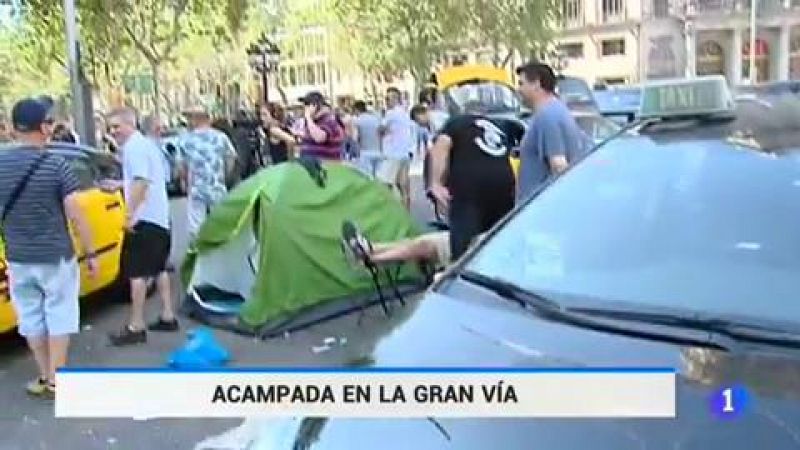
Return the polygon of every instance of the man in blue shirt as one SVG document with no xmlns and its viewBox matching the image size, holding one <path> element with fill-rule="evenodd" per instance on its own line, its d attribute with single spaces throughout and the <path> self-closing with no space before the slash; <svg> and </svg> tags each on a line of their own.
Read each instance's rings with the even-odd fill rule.
<svg viewBox="0 0 800 450">
<path fill-rule="evenodd" d="M 520 146 L 520 171 L 517 186 L 517 202 L 522 201 L 549 179 L 562 173 L 589 148 L 589 139 L 576 122 L 568 108 L 558 97 L 555 92 L 557 81 L 554 72 L 548 65 L 539 63 L 529 63 L 517 69 L 519 80 L 519 91 L 525 102 L 535 110 Z"/>
</svg>

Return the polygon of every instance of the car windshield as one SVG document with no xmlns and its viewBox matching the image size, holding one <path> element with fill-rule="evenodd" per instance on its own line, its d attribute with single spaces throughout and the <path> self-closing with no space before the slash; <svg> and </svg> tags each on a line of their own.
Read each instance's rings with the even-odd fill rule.
<svg viewBox="0 0 800 450">
<path fill-rule="evenodd" d="M 451 115 L 462 114 L 471 108 L 476 109 L 484 113 L 493 113 L 516 112 L 520 110 L 521 104 L 517 93 L 509 86 L 500 83 L 487 81 L 471 81 L 445 89 L 444 97 L 448 111 Z"/>
<path fill-rule="evenodd" d="M 609 112 L 634 111 L 638 109 L 641 101 L 641 91 L 637 88 L 614 88 L 601 91 L 595 91 L 594 96 L 599 108 L 603 112 Z"/>
<path fill-rule="evenodd" d="M 591 137 L 596 141 L 601 141 L 612 136 L 622 128 L 619 124 L 599 115 L 576 115 L 575 118 L 579 126 Z"/>
<path fill-rule="evenodd" d="M 586 81 L 576 78 L 565 77 L 559 79 L 557 85 L 557 90 L 560 97 L 567 103 L 589 103 L 594 102 L 594 96 Z"/>
<path fill-rule="evenodd" d="M 524 206 L 467 263 L 465 268 L 559 299 L 587 302 L 600 308 L 606 302 L 684 309 L 704 313 L 800 322 L 800 304 L 797 299 L 797 276 L 800 271 L 800 103 L 786 98 L 783 103 L 738 105 L 735 121 L 707 124 L 695 118 L 662 123 L 630 139 L 615 139 L 602 146 Z"/>
</svg>

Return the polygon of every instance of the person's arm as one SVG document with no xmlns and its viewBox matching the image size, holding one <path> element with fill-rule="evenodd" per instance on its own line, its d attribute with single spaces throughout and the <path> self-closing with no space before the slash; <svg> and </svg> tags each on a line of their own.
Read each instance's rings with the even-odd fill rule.
<svg viewBox="0 0 800 450">
<path fill-rule="evenodd" d="M 541 121 L 541 137 L 542 153 L 546 159 L 551 175 L 558 175 L 564 172 L 568 168 L 569 164 L 566 155 L 566 143 L 563 136 L 562 128 L 556 119 L 548 118 Z"/>
<path fill-rule="evenodd" d="M 320 144 L 325 143 L 328 138 L 326 131 L 314 120 L 316 115 L 319 110 L 318 106 L 309 105 L 311 106 L 306 107 L 305 114 L 305 129 L 308 136 L 315 142 Z"/>
<path fill-rule="evenodd" d="M 76 230 L 86 261 L 89 275 L 93 277 L 96 273 L 97 268 L 96 263 L 96 250 L 94 247 L 92 231 L 86 216 L 80 207 L 79 196 L 79 180 L 67 163 L 63 162 L 59 166 L 60 188 L 64 211 L 67 219 L 72 223 Z"/>
<path fill-rule="evenodd" d="M 276 138 L 278 140 L 284 142 L 288 146 L 292 146 L 296 144 L 296 140 L 291 135 L 281 128 L 277 126 L 272 126 L 269 131 L 271 136 Z"/>
<path fill-rule="evenodd" d="M 361 138 L 355 119 L 351 118 L 349 121 L 349 129 L 350 137 L 354 143 L 355 142 L 360 148 L 360 140 Z"/>
<path fill-rule="evenodd" d="M 388 133 L 390 128 L 391 113 L 387 112 L 384 118 L 382 119 L 380 124 L 378 128 L 378 133 L 381 138 L 385 137 Z"/>
<path fill-rule="evenodd" d="M 147 155 L 143 152 L 148 149 L 143 148 L 141 152 L 126 157 L 128 168 L 130 172 L 130 178 L 133 180 L 127 188 L 126 197 L 126 205 L 127 215 L 126 220 L 128 228 L 132 228 L 134 224 L 134 220 L 137 211 L 144 202 L 148 193 L 149 185 L 151 181 L 151 176 L 148 165 Z M 152 151 L 158 151 L 156 148 Z"/>
<path fill-rule="evenodd" d="M 232 142 L 228 136 L 224 134 L 219 134 L 222 140 L 223 154 L 223 158 L 225 163 L 226 173 L 227 176 L 230 176 L 236 168 L 238 159 L 238 153 L 235 147 Z"/>
<path fill-rule="evenodd" d="M 430 171 L 429 186 L 444 186 L 444 176 L 451 149 L 452 149 L 452 140 L 448 134 L 440 134 L 437 138 L 433 146 L 429 149 L 430 161 Z"/>
</svg>

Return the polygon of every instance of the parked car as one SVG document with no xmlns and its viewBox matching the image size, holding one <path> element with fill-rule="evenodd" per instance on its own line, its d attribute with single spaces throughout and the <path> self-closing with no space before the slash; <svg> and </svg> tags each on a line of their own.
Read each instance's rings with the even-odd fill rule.
<svg viewBox="0 0 800 450">
<path fill-rule="evenodd" d="M 627 86 L 614 86 L 599 90 L 595 90 L 594 95 L 598 105 L 600 114 L 622 125 L 625 125 L 634 121 L 639 111 L 641 100 L 641 88 L 638 86 Z"/>
<path fill-rule="evenodd" d="M 88 220 L 94 242 L 93 246 L 97 253 L 98 274 L 93 279 L 87 276 L 83 255 L 77 255 L 81 266 L 80 297 L 89 297 L 93 294 L 114 290 L 118 292 L 112 296 L 126 298 L 127 285 L 120 276 L 120 257 L 124 233 L 125 217 L 125 209 L 124 198 L 121 192 L 108 192 L 97 187 L 97 182 L 106 179 L 121 179 L 121 167 L 113 154 L 98 151 L 89 147 L 67 143 L 55 142 L 48 145 L 48 151 L 66 158 L 79 179 L 82 190 L 79 199 L 81 208 Z M 16 328 L 17 318 L 10 302 L 7 269 L 7 263 L 4 257 L 4 246 L 0 238 L 0 334 Z M 71 229 L 76 248 L 81 248 L 75 232 Z"/>
<path fill-rule="evenodd" d="M 599 113 L 599 108 L 593 92 L 587 82 L 581 78 L 569 76 L 559 75 L 557 81 L 556 92 L 559 96 L 571 110 L 575 111 L 595 113 Z"/>
<path fill-rule="evenodd" d="M 779 119 L 783 111 L 732 102 L 721 76 L 645 87 L 640 136 L 610 140 L 524 202 L 489 232 L 487 237 L 451 267 L 414 308 L 409 317 L 362 355 L 350 355 L 378 367 L 552 368 L 557 367 L 670 367 L 676 369 L 676 418 L 664 419 L 543 419 L 523 418 L 471 419 L 335 419 L 308 417 L 278 433 L 275 426 L 265 427 L 252 448 L 330 450 L 371 448 L 392 449 L 631 449 L 798 449 L 797 425 L 800 421 L 800 304 L 797 300 L 797 275 L 800 271 L 800 124 Z M 735 420 L 722 420 L 710 410 L 715 391 L 727 386 L 742 386 L 750 397 Z"/>
<path fill-rule="evenodd" d="M 182 151 L 180 141 L 183 130 L 178 129 L 165 132 L 162 136 L 161 150 L 167 165 L 167 189 L 169 197 L 178 197 L 186 195 L 185 184 L 178 166 L 177 161 Z"/>
</svg>

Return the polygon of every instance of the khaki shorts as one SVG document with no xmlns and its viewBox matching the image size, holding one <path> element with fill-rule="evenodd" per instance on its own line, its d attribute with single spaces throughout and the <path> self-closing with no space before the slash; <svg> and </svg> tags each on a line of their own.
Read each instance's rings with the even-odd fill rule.
<svg viewBox="0 0 800 450">
<path fill-rule="evenodd" d="M 391 185 L 403 188 L 407 188 L 410 183 L 410 160 L 406 159 L 384 159 L 378 166 L 376 174 L 376 178 L 382 182 Z"/>
<path fill-rule="evenodd" d="M 434 246 L 436 253 L 436 260 L 431 262 L 438 268 L 442 268 L 451 264 L 450 234 L 449 231 L 444 231 L 440 232 L 433 232 L 422 235 L 419 239 L 423 240 Z"/>
<path fill-rule="evenodd" d="M 449 265 L 453 262 L 452 258 L 450 238 L 450 231 L 442 231 L 440 232 L 433 232 L 424 234 L 418 238 L 433 245 L 436 252 L 435 261 L 431 261 L 438 269 L 442 269 Z M 470 246 L 478 245 L 485 237 L 487 233 L 482 233 L 474 238 Z"/>
<path fill-rule="evenodd" d="M 11 302 L 18 318 L 18 333 L 25 337 L 63 336 L 78 333 L 80 318 L 79 302 L 80 284 L 80 269 L 76 259 L 72 258 L 55 264 L 27 264 L 10 262 L 8 266 Z"/>
</svg>

